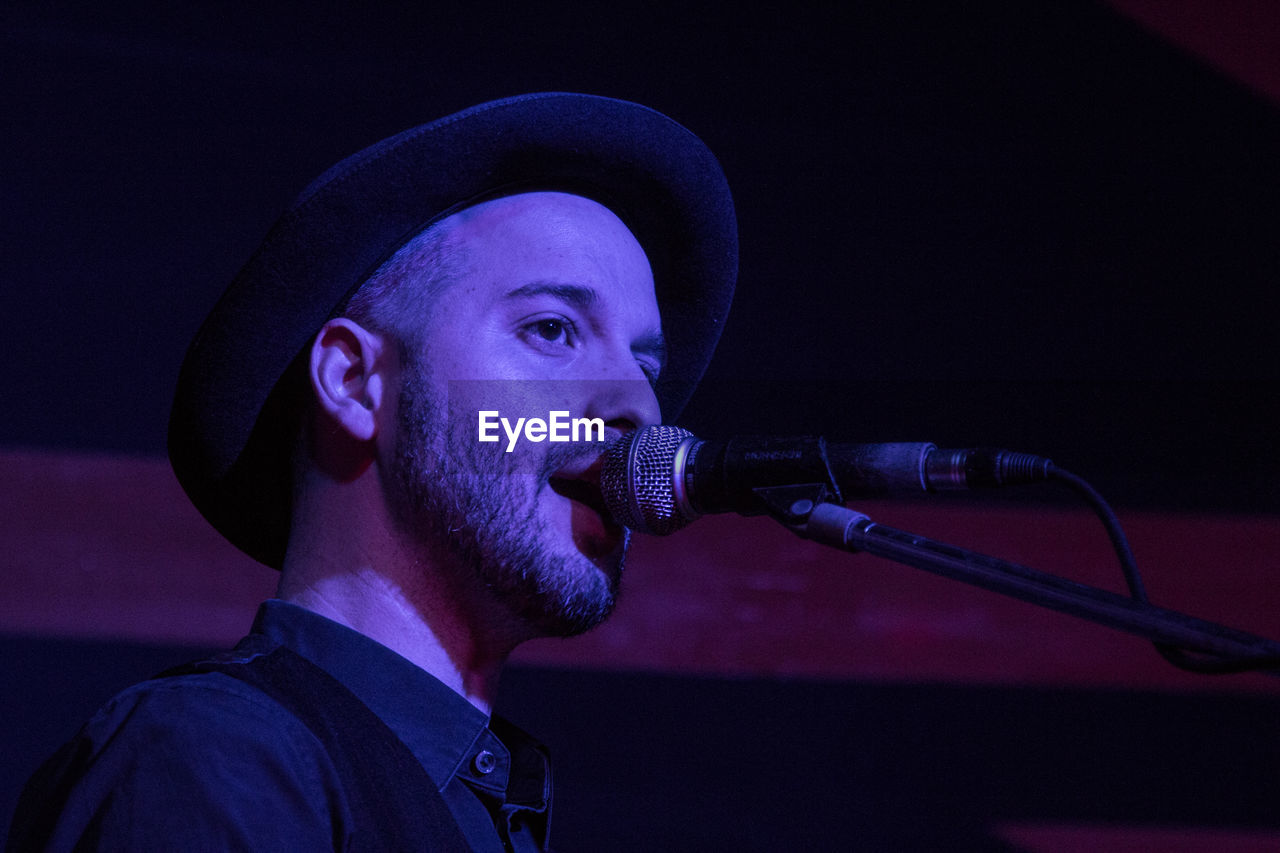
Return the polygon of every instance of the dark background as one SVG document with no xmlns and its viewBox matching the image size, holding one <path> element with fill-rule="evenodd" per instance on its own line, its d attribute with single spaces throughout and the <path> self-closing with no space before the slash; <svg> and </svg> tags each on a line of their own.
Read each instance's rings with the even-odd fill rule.
<svg viewBox="0 0 1280 853">
<path fill-rule="evenodd" d="M 949 445 L 993 444 L 1042 453 L 1091 480 L 1119 505 L 1179 511 L 1273 513 L 1280 509 L 1276 329 L 1280 210 L 1280 117 L 1275 104 L 1097 2 L 809 3 L 723 7 L 661 1 L 600 4 L 322 4 L 8 3 L 0 14 L 0 275 L 8 396 L 0 421 L 0 445 L 161 456 L 171 390 L 184 349 L 207 309 L 293 195 L 331 163 L 384 136 L 482 100 L 531 90 L 576 89 L 643 102 L 687 124 L 716 151 L 736 192 L 743 245 L 739 296 L 718 356 L 685 421 L 700 433 L 819 432 L 850 440 L 926 439 Z M 717 838 L 751 849 L 884 849 L 985 848 L 997 820 L 1275 826 L 1275 700 L 1004 688 L 830 684 L 517 670 L 507 682 L 507 707 L 562 756 L 559 842 L 566 850 L 705 849 Z M 111 691 L 190 652 L 11 637 L 4 658 L 26 701 L 4 703 L 19 744 L 9 776 L 20 777 Z"/>
<path fill-rule="evenodd" d="M 0 315 L 8 319 L 7 372 L 17 393 L 0 421 L 0 444 L 160 454 L 175 374 L 186 344 L 207 309 L 293 194 L 332 162 L 388 134 L 484 99 L 539 89 L 581 90 L 641 101 L 668 113 L 701 134 L 721 159 L 738 199 L 743 247 L 739 299 L 705 388 L 688 412 L 688 423 L 707 435 L 749 431 L 821 432 L 850 440 L 930 439 L 945 445 L 998 444 L 1041 453 L 1091 479 L 1122 505 L 1273 511 L 1280 507 L 1276 393 L 1280 357 L 1274 344 L 1280 191 L 1280 118 L 1275 105 L 1098 3 L 975 2 L 706 6 L 694 3 L 384 4 L 358 8 L 221 3 L 7 4 L 0 34 L 0 177 L 5 215 Z"/>
</svg>

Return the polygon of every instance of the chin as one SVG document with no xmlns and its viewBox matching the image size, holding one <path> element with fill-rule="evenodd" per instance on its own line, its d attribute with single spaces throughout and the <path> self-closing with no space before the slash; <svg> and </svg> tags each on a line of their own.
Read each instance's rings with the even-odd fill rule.
<svg viewBox="0 0 1280 853">
<path fill-rule="evenodd" d="M 621 568 L 618 562 L 616 570 L 604 569 L 576 552 L 558 562 L 557 577 L 543 576 L 537 584 L 539 591 L 520 600 L 515 614 L 529 629 L 531 636 L 554 637 L 571 637 L 584 633 L 602 623 L 614 610 Z"/>
<path fill-rule="evenodd" d="M 630 532 L 612 523 L 590 508 L 548 490 L 539 514 L 545 521 L 542 531 L 534 534 L 542 539 L 542 551 L 546 558 L 540 570 L 541 575 L 527 590 L 527 594 L 513 601 L 521 618 L 536 635 L 568 637 L 583 633 L 599 624 L 612 612 L 618 591 Z"/>
</svg>

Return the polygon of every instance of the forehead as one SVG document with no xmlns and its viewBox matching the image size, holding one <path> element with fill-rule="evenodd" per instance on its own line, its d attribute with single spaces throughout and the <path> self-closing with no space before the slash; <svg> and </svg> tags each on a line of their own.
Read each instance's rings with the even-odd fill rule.
<svg viewBox="0 0 1280 853">
<path fill-rule="evenodd" d="M 544 263 L 553 258 L 565 262 L 593 260 L 607 273 L 634 272 L 639 269 L 651 279 L 649 264 L 643 249 L 625 224 L 608 208 L 588 198 L 564 192 L 545 191 L 516 194 L 480 203 L 455 214 L 442 222 L 441 226 L 453 248 L 467 257 L 471 267 L 497 263 Z"/>
<path fill-rule="evenodd" d="M 408 315 L 422 318 L 421 332 L 432 338 L 450 334 L 441 327 L 479 330 L 508 322 L 533 310 L 551 310 L 554 300 L 576 306 L 595 327 L 626 338 L 661 339 L 662 321 L 649 260 L 634 235 L 612 211 L 589 198 L 562 192 L 530 192 L 490 200 L 461 211 L 440 223 L 438 232 L 447 270 L 424 312 L 413 311 Z"/>
</svg>

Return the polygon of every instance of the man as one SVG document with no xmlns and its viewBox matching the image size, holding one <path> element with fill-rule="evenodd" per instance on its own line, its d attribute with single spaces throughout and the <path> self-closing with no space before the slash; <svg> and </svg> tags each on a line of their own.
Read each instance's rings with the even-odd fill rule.
<svg viewBox="0 0 1280 853">
<path fill-rule="evenodd" d="M 234 544 L 282 572 L 278 598 L 263 604 L 250 635 L 232 652 L 132 688 L 114 699 L 31 781 L 9 837 L 13 848 L 546 850 L 551 803 L 550 771 L 542 748 L 490 712 L 502 663 L 520 641 L 587 631 L 611 611 L 628 537 L 603 510 L 596 477 L 605 442 L 678 411 L 706 366 L 728 307 L 736 270 L 736 232 L 730 196 L 716 161 L 696 137 L 660 114 L 636 105 L 582 94 L 547 93 L 487 103 L 378 143 L 328 170 L 285 213 L 207 319 L 183 363 L 170 429 L 170 453 L 177 475 L 199 510 Z M 555 441 L 557 417 L 583 423 L 587 434 Z M 485 420 L 504 424 L 497 441 L 485 435 Z"/>
</svg>

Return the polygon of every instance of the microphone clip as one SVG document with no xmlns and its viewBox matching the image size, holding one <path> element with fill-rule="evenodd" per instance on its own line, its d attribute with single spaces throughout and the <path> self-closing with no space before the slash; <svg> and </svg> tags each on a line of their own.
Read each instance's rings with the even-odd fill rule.
<svg viewBox="0 0 1280 853">
<path fill-rule="evenodd" d="M 803 536 L 810 516 L 816 507 L 825 503 L 840 504 L 839 493 L 834 491 L 828 484 L 817 483 L 768 486 L 756 488 L 752 490 L 767 514 L 794 532 Z"/>
</svg>

